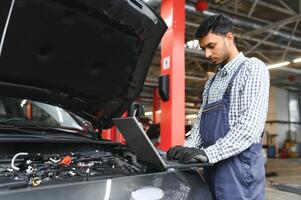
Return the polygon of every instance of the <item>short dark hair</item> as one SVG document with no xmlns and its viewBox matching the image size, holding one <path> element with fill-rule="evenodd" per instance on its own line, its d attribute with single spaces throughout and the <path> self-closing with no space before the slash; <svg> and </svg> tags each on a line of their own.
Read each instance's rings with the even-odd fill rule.
<svg viewBox="0 0 301 200">
<path fill-rule="evenodd" d="M 202 23 L 198 28 L 195 34 L 195 38 L 198 39 L 202 38 L 208 35 L 209 32 L 211 32 L 215 34 L 224 36 L 229 32 L 233 32 L 234 29 L 233 24 L 231 20 L 225 16 L 221 14 L 217 15 L 215 15 L 211 16 Z"/>
</svg>

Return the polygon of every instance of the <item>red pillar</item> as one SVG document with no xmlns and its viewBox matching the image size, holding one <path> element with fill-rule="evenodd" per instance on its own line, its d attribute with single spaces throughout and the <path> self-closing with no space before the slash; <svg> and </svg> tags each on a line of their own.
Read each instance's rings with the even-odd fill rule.
<svg viewBox="0 0 301 200">
<path fill-rule="evenodd" d="M 107 130 L 102 130 L 102 131 L 101 135 L 103 139 L 110 140 L 111 140 L 111 129 L 105 129 Z"/>
<path fill-rule="evenodd" d="M 114 126 L 110 129 L 110 140 L 115 142 L 119 141 L 117 139 L 118 136 L 117 135 L 118 133 L 117 132 L 117 128 L 118 127 Z"/>
<path fill-rule="evenodd" d="M 126 144 L 126 142 L 120 131 L 116 128 L 117 132 L 117 140 L 119 143 Z M 127 111 L 123 113 L 122 117 L 128 117 L 128 112 Z"/>
<path fill-rule="evenodd" d="M 175 145 L 184 144 L 185 108 L 185 64 L 184 55 L 185 19 L 185 0 L 162 0 L 161 9 L 161 15 L 165 21 L 168 27 L 168 29 L 163 38 L 161 44 L 161 75 L 169 75 L 170 80 L 169 97 L 169 101 L 165 102 L 161 101 L 161 130 L 160 134 L 161 136 L 160 147 L 162 150 L 166 150 L 170 147 Z"/>
<path fill-rule="evenodd" d="M 116 126 L 115 126 L 111 127 L 112 128 L 106 130 L 102 130 L 102 135 L 103 139 L 112 140 L 110 141 L 118 142 L 123 144 L 127 143 L 126 142 L 119 130 L 118 130 Z M 128 116 L 128 112 L 125 112 L 122 116 L 122 117 L 126 117 Z"/>
</svg>

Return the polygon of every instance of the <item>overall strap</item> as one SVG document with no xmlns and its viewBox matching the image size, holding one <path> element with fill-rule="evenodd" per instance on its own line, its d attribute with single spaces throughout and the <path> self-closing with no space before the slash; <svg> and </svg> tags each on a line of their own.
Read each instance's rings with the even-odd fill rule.
<svg viewBox="0 0 301 200">
<path fill-rule="evenodd" d="M 233 85 L 233 83 L 235 79 L 235 78 L 246 61 L 245 59 L 243 62 L 241 62 L 239 66 L 238 67 L 238 68 L 232 76 L 228 84 L 225 92 L 223 96 L 223 99 L 226 95 L 230 94 L 231 89 Z M 211 80 L 209 84 L 208 90 L 206 92 L 207 96 L 206 100 L 206 104 L 204 105 L 208 104 L 209 94 L 210 89 L 215 79 L 216 75 L 216 73 Z"/>
<path fill-rule="evenodd" d="M 247 60 L 247 59 L 245 60 L 239 64 L 238 68 L 237 69 L 232 76 L 228 84 L 224 94 L 223 97 L 223 98 L 227 98 L 230 94 L 234 81 L 239 72 L 242 68 L 242 67 L 245 63 Z"/>
<path fill-rule="evenodd" d="M 216 73 L 215 73 L 211 80 L 209 84 L 208 89 L 206 92 L 207 96 L 206 98 L 206 102 L 205 105 L 208 104 L 209 95 L 209 91 L 215 79 L 216 75 Z"/>
</svg>

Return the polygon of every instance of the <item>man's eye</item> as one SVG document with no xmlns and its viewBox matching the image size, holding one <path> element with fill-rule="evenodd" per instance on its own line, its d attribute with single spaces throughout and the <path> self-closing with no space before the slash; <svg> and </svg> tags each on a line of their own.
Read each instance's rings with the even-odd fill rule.
<svg viewBox="0 0 301 200">
<path fill-rule="evenodd" d="M 208 46 L 208 48 L 212 49 L 216 46 L 215 45 L 212 45 Z"/>
</svg>

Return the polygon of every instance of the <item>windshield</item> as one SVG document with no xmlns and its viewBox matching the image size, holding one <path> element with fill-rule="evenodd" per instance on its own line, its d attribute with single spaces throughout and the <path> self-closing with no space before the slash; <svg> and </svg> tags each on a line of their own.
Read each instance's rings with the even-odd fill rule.
<svg viewBox="0 0 301 200">
<path fill-rule="evenodd" d="M 82 131 L 85 130 L 93 131 L 93 127 L 90 122 L 78 116 L 59 107 L 40 102 L 32 101 L 24 99 L 20 99 L 9 97 L 0 97 L 0 125 L 10 125 L 12 124 L 18 126 L 33 126 L 57 128 L 70 129 L 74 129 Z"/>
</svg>

